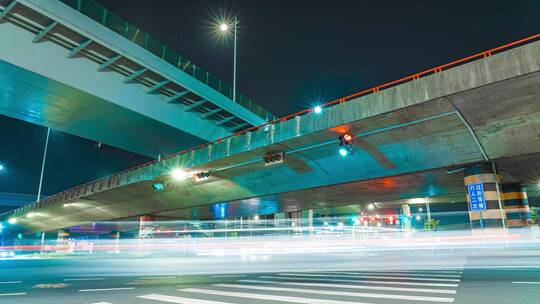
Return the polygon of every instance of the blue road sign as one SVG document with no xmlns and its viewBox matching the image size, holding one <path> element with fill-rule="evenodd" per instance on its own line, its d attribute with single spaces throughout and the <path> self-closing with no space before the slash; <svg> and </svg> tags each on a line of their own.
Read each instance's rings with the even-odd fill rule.
<svg viewBox="0 0 540 304">
<path fill-rule="evenodd" d="M 470 209 L 472 211 L 481 211 L 486 210 L 485 194 L 483 184 L 481 183 L 474 183 L 476 184 L 471 184 L 467 185 L 469 197 Z"/>
</svg>

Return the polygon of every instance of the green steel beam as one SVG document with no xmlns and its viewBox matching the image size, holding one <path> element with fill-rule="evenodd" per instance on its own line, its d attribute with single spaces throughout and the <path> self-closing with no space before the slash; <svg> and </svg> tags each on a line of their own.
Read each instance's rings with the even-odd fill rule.
<svg viewBox="0 0 540 304">
<path fill-rule="evenodd" d="M 196 101 L 191 105 L 186 108 L 185 111 L 190 111 L 207 102 L 207 101 L 203 99 L 199 101 Z"/>
<path fill-rule="evenodd" d="M 157 82 L 154 86 L 150 87 L 147 91 L 147 94 L 151 94 L 155 93 L 160 89 L 171 82 L 170 80 L 163 80 L 165 81 Z"/>
<path fill-rule="evenodd" d="M 201 117 L 203 119 L 207 119 L 209 117 L 222 111 L 224 111 L 223 109 L 219 108 L 214 110 L 213 110 L 203 114 Z"/>
<path fill-rule="evenodd" d="M 33 40 L 34 43 L 38 43 L 42 41 L 43 41 L 44 37 L 57 25 L 58 25 L 58 22 L 54 21 L 38 33 Z"/>
<path fill-rule="evenodd" d="M 167 103 L 178 103 L 178 99 L 188 94 L 190 92 L 187 90 L 180 92 L 171 97 L 166 100 Z"/>
<path fill-rule="evenodd" d="M 145 68 L 141 68 L 143 69 L 138 70 L 126 77 L 126 80 L 125 78 L 124 83 L 129 83 L 133 82 L 136 78 L 140 76 L 147 71 L 149 70 Z"/>
<path fill-rule="evenodd" d="M 0 21 L 7 16 L 12 9 L 16 6 L 17 2 L 17 1 L 14 0 L 6 7 L 2 13 L 0 13 Z"/>
<path fill-rule="evenodd" d="M 93 40 L 89 39 L 81 43 L 76 47 L 71 50 L 67 57 L 70 58 L 74 58 L 78 54 L 84 49 L 92 43 L 92 41 Z"/>
<path fill-rule="evenodd" d="M 228 117 L 223 119 L 216 124 L 216 125 L 220 126 L 235 119 L 236 118 L 238 117 L 235 116 L 230 116 L 232 117 Z"/>
<path fill-rule="evenodd" d="M 107 68 L 122 57 L 121 55 L 117 55 L 110 58 L 99 66 L 98 69 L 99 72 L 105 71 Z"/>
</svg>

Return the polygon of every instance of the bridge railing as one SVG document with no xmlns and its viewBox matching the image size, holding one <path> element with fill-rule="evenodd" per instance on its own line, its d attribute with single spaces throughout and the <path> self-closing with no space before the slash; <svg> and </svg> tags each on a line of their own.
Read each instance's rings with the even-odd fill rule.
<svg viewBox="0 0 540 304">
<path fill-rule="evenodd" d="M 170 64 L 176 67 L 224 95 L 233 101 L 233 92 L 232 87 L 214 76 L 204 69 L 193 63 L 187 58 L 169 47 L 151 35 L 114 13 L 105 8 L 92 0 L 59 0 L 64 3 L 90 18 L 154 54 Z M 243 94 L 236 92 L 236 102 L 253 113 L 267 121 L 275 119 L 275 116 L 257 104 Z"/>
<path fill-rule="evenodd" d="M 15 210 L 9 213 L 16 216 L 27 212 L 35 207 L 46 206 L 69 200 L 87 195 L 89 190 L 93 193 L 110 189 L 135 179 L 142 180 L 141 176 L 151 176 L 151 172 L 147 172 L 144 170 L 151 170 L 151 165 L 159 162 L 155 160 L 150 162 L 141 164 L 135 167 L 127 169 L 105 178 L 89 182 L 80 186 L 69 189 L 52 196 L 38 203 L 37 202 Z M 497 53 L 525 44 L 540 40 L 540 33 L 532 36 L 510 43 L 454 61 L 414 74 L 392 81 L 337 99 L 333 100 L 322 105 L 321 108 L 326 108 L 352 100 L 359 97 L 371 94 L 375 94 L 381 91 L 407 82 L 414 81 L 427 76 L 432 75 L 457 66 L 477 60 L 489 57 Z M 240 136 L 246 133 L 258 130 L 264 127 L 285 122 L 295 117 L 311 113 L 314 109 L 308 109 L 273 120 L 261 125 L 244 130 L 233 135 L 218 139 L 211 142 L 190 148 L 168 156 L 164 159 L 172 158 L 216 143 L 220 143 L 229 138 Z"/>
</svg>

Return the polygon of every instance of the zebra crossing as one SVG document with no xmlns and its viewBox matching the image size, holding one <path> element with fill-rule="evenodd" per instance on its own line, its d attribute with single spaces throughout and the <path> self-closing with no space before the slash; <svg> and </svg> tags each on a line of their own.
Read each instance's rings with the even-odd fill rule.
<svg viewBox="0 0 540 304">
<path fill-rule="evenodd" d="M 136 297 L 144 303 L 218 304 L 273 303 L 336 304 L 375 304 L 398 303 L 453 303 L 461 280 L 462 269 L 446 270 L 438 271 L 433 270 L 419 271 L 375 271 L 371 270 L 314 272 L 288 272 L 269 274 L 253 275 L 236 280 L 204 286 L 179 288 L 176 292 L 144 294 Z"/>
</svg>

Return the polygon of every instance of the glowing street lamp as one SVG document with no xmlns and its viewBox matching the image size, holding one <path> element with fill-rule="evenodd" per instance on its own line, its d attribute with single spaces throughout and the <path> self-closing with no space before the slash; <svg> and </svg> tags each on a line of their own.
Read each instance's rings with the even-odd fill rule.
<svg viewBox="0 0 540 304">
<path fill-rule="evenodd" d="M 233 52 L 233 95 L 232 97 L 233 101 L 236 101 L 236 84 L 237 56 L 237 29 L 238 21 L 236 16 L 233 23 L 231 24 L 224 22 L 220 23 L 219 26 L 219 31 L 223 33 L 224 34 L 228 33 L 231 29 L 232 26 L 233 28 L 232 30 L 233 34 L 234 43 Z"/>
<path fill-rule="evenodd" d="M 181 181 L 186 179 L 193 175 L 180 168 L 176 168 L 171 172 L 171 175 L 175 181 Z"/>
</svg>

